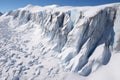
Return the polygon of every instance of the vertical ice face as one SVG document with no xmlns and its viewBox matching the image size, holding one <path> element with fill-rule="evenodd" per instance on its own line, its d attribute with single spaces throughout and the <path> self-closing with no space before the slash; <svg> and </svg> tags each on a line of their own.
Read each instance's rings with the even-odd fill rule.
<svg viewBox="0 0 120 80">
<path fill-rule="evenodd" d="M 68 70 L 79 73 L 80 75 L 87 76 L 92 72 L 94 72 L 98 68 L 103 65 L 106 65 L 109 61 L 113 52 L 118 52 L 120 49 L 120 32 L 119 34 L 120 26 L 120 4 L 115 3 L 117 4 L 112 4 L 99 6 L 89 7 L 72 7 L 68 6 L 62 7 L 54 5 L 50 6 L 43 7 L 35 6 L 30 5 L 24 8 L 20 8 L 20 9 L 9 12 L 0 17 L 0 35 L 1 41 L 0 39 L 2 45 L 0 51 L 1 55 L 5 55 L 0 59 L 0 63 L 6 63 L 4 66 L 8 68 L 7 72 L 11 73 L 13 71 L 17 71 L 11 74 L 15 75 L 9 79 L 19 79 L 20 76 L 22 76 L 23 72 L 27 70 L 31 71 L 30 67 L 35 67 L 36 73 L 34 73 L 34 78 L 38 77 L 39 76 L 41 67 L 38 65 L 42 62 L 39 63 L 40 60 L 47 60 L 46 57 L 51 56 L 55 57 L 55 53 L 60 59 L 65 65 L 66 63 L 65 68 Z M 19 70 L 12 70 L 14 69 L 9 70 L 8 65 L 15 67 Z M 6 69 L 3 70 L 4 74 L 6 70 Z M 10 54 L 8 52 L 15 52 Z M 52 68 L 48 71 L 51 72 Z M 9 76 L 10 74 L 5 74 L 8 75 Z M 23 60 L 21 58 L 22 56 Z M 25 60 L 27 61 L 22 61 Z M 55 68 L 56 70 L 56 65 Z"/>
<path fill-rule="evenodd" d="M 2 15 L 1 11 L 0 13 L 0 17 Z"/>
<path fill-rule="evenodd" d="M 114 49 L 118 51 L 120 50 L 120 36 L 119 38 L 120 34 L 120 30 L 119 32 L 120 28 L 120 22 L 119 24 L 120 20 L 120 7 L 118 7 L 118 9 L 116 13 L 116 18 L 114 24 L 114 30 L 115 34 L 114 45 Z"/>
</svg>

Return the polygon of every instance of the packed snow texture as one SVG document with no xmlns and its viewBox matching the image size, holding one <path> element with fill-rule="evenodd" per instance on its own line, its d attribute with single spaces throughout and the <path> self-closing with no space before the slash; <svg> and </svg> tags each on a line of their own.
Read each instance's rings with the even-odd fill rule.
<svg viewBox="0 0 120 80">
<path fill-rule="evenodd" d="M 120 58 L 120 3 L 111 4 L 96 6 L 77 7 L 65 6 L 52 5 L 41 7 L 43 6 L 37 6 L 29 5 L 23 8 L 19 8 L 19 9 L 8 12 L 0 16 L 0 80 L 100 80 L 109 80 L 111 79 L 105 77 L 112 76 L 111 80 L 115 80 L 119 80 L 120 78 L 116 73 L 120 73 L 119 68 L 113 70 L 111 66 L 117 61 L 120 62 L 115 57 L 115 56 Z M 94 75 L 100 76 L 108 73 L 113 71 L 113 76 L 112 74 L 104 76 L 104 78 L 99 78 Z M 114 68 L 116 68 L 116 62 Z M 85 77 L 87 75 L 88 79 Z"/>
</svg>

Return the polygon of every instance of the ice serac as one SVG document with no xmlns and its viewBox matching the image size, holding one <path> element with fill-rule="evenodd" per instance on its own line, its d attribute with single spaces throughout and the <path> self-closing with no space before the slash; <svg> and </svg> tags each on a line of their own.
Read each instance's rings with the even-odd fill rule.
<svg viewBox="0 0 120 80">
<path fill-rule="evenodd" d="M 63 73 L 61 68 L 60 65 L 65 64 L 64 66 L 66 70 L 70 71 L 75 72 L 83 76 L 87 76 L 91 73 L 97 70 L 100 66 L 107 65 L 112 56 L 115 52 L 119 53 L 120 49 L 120 3 L 113 3 L 115 4 L 111 4 L 89 7 L 79 7 L 63 6 L 53 5 L 41 7 L 42 6 L 37 6 L 29 5 L 23 8 L 20 8 L 16 10 L 11 11 L 2 15 L 0 18 L 0 57 L 1 55 L 0 62 L 0 76 L 2 75 L 1 79 L 8 80 L 6 79 L 15 80 L 25 80 L 23 79 L 32 80 L 39 80 L 37 79 L 46 80 L 54 80 L 59 76 L 56 74 L 61 74 Z M 59 59 L 63 63 L 61 64 L 59 63 Z M 60 79 L 56 80 L 64 80 L 64 78 Z M 48 64 L 48 61 L 52 61 L 50 62 Z M 56 56 L 57 54 L 57 58 L 55 58 Z M 50 63 L 52 64 L 54 65 L 50 65 Z"/>
<path fill-rule="evenodd" d="M 1 11 L 0 13 L 0 17 L 2 15 Z"/>
</svg>

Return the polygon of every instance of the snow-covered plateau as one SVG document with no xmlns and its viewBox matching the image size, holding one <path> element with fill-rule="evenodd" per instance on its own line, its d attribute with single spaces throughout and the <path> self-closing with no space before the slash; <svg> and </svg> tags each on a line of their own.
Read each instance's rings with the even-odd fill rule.
<svg viewBox="0 0 120 80">
<path fill-rule="evenodd" d="M 113 4 L 108 4 L 96 6 L 75 7 L 69 6 L 61 6 L 57 5 L 41 6 L 37 6 L 29 5 L 23 8 L 21 8 L 4 13 L 0 13 L 0 80 L 120 80 L 120 3 L 111 3 Z"/>
</svg>

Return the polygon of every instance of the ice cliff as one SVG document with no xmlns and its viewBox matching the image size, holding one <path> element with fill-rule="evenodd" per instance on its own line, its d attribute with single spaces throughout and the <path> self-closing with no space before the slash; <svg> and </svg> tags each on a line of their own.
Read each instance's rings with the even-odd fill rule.
<svg viewBox="0 0 120 80">
<path fill-rule="evenodd" d="M 1 11 L 0 13 L 0 17 L 2 15 Z"/>
<path fill-rule="evenodd" d="M 5 13 L 1 16 L 0 17 L 0 79 L 3 80 L 39 80 L 61 80 L 63 79 L 58 78 L 56 74 L 61 73 L 66 73 L 60 69 L 65 69 L 65 71 L 71 71 L 83 76 L 87 76 L 91 73 L 97 70 L 100 66 L 107 65 L 113 54 L 118 53 L 119 53 L 120 49 L 120 3 L 112 3 L 114 4 L 110 4 L 97 6 L 78 7 L 64 6 L 53 5 L 47 6 L 41 7 L 43 6 L 35 6 L 29 5 L 23 8 L 21 8 Z M 64 68 L 61 68 L 60 65 L 64 65 Z M 53 63 L 52 61 L 53 58 Z M 48 66 L 50 67 L 45 67 Z"/>
</svg>

